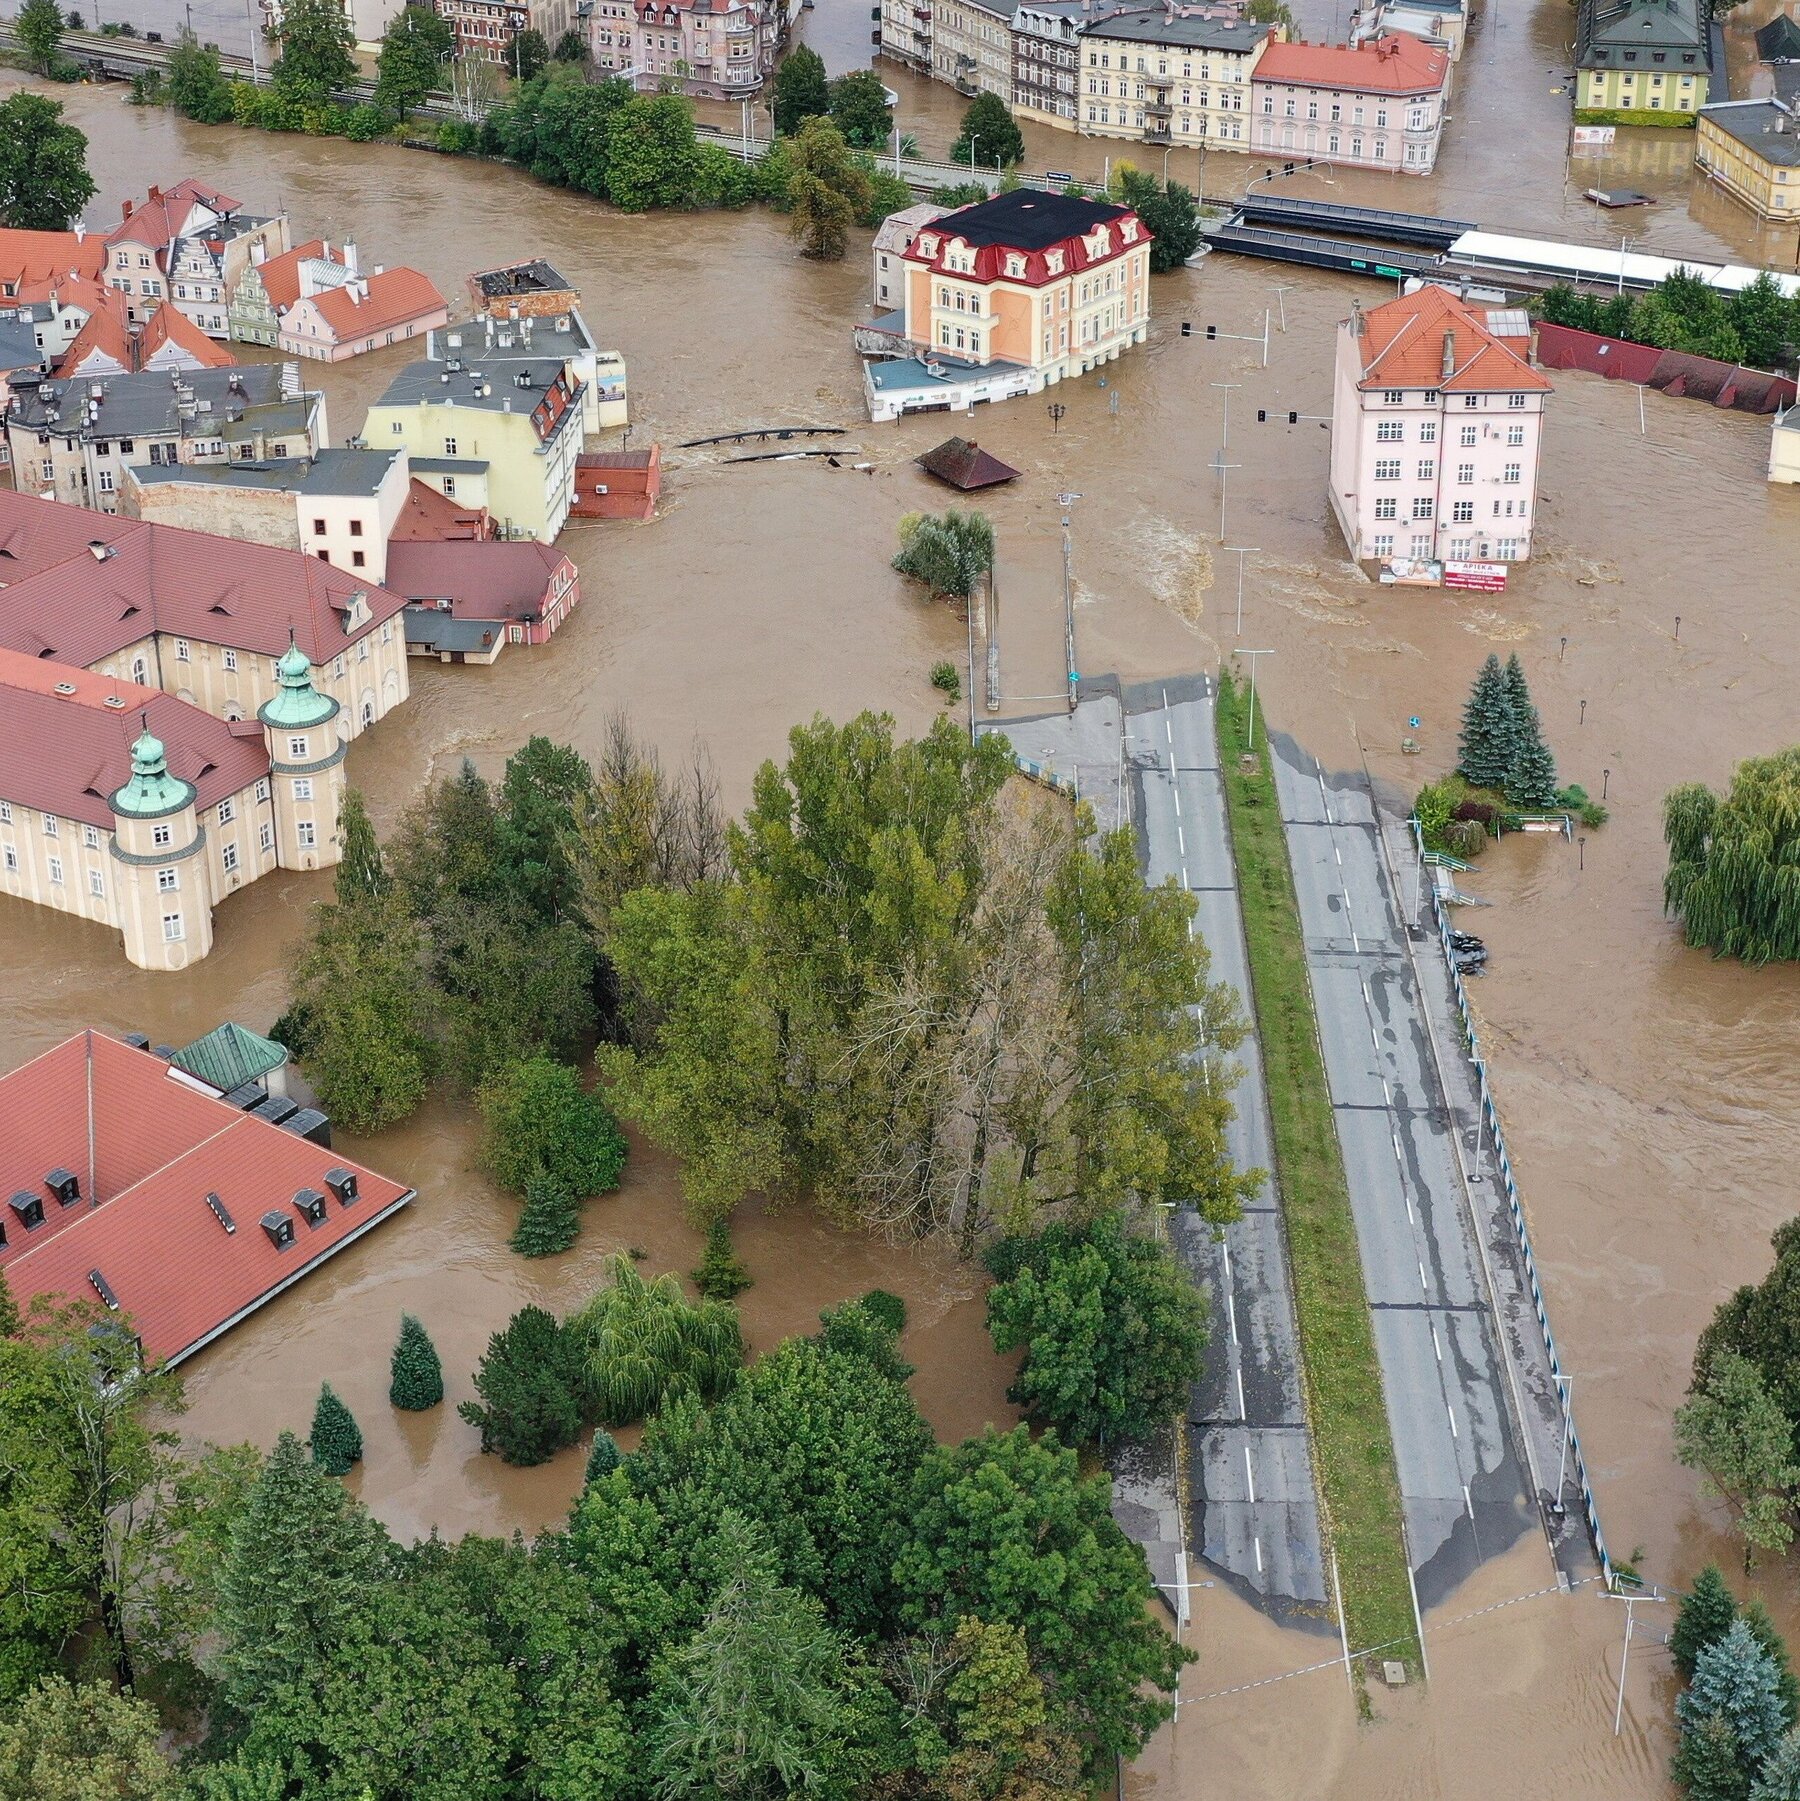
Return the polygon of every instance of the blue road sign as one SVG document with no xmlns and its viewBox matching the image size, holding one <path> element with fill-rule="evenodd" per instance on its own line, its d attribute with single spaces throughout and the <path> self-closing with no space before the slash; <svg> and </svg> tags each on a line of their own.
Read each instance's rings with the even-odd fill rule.
<svg viewBox="0 0 1800 1801">
<path fill-rule="evenodd" d="M 1419 729 L 1421 725 L 1420 717 L 1415 716 L 1411 716 L 1408 721 L 1410 729 Z"/>
</svg>

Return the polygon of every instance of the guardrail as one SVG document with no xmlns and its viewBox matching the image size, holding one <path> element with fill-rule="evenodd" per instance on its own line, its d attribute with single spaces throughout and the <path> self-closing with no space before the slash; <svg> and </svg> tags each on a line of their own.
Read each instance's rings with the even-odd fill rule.
<svg viewBox="0 0 1800 1801">
<path fill-rule="evenodd" d="M 1462 977 L 1456 966 L 1445 899 L 1433 890 L 1432 903 L 1442 951 L 1461 1018 L 1470 1060 L 1476 1075 L 1481 1111 L 1477 1132 L 1485 1126 L 1494 1152 L 1495 1165 L 1505 1188 L 1514 1231 L 1558 1397 L 1571 1471 L 1580 1492 L 1587 1531 L 1609 1588 L 1615 1585 L 1615 1571 L 1605 1543 L 1596 1501 L 1576 1429 L 1558 1353 L 1535 1264 L 1535 1256 L 1506 1145 L 1504 1133 L 1487 1076 L 1486 1064 Z M 1408 821 L 1422 863 L 1426 856 L 1417 817 Z M 1559 1508 L 1563 1503 L 1560 1491 L 1552 1499 Z"/>
<path fill-rule="evenodd" d="M 1060 775 L 1048 766 L 1016 752 L 1013 759 L 1018 771 L 1029 779 L 1071 800 L 1079 800 L 1079 787 L 1075 778 L 1067 775 Z"/>
</svg>

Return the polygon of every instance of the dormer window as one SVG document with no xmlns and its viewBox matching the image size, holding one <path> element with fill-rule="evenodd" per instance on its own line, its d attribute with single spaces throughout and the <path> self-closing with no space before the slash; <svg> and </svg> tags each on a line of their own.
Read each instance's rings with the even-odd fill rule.
<svg viewBox="0 0 1800 1801">
<path fill-rule="evenodd" d="M 1008 278 L 1021 280 L 1026 274 L 1026 259 L 1021 253 L 1008 252 L 1005 261 L 1005 271 Z"/>
<path fill-rule="evenodd" d="M 919 241 L 921 255 L 927 258 L 933 258 L 937 255 L 939 240 L 935 234 L 923 233 Z"/>
<path fill-rule="evenodd" d="M 1129 244 L 1137 242 L 1138 225 L 1136 219 L 1127 219 L 1121 227 L 1124 242 Z"/>
<path fill-rule="evenodd" d="M 276 1250 L 283 1251 L 291 1247 L 295 1240 L 295 1223 L 292 1216 L 277 1209 L 271 1209 L 262 1216 L 260 1224 Z"/>
<path fill-rule="evenodd" d="M 1063 251 L 1059 249 L 1048 250 L 1046 259 L 1048 273 L 1053 276 L 1061 276 L 1065 271 L 1065 256 Z"/>
</svg>

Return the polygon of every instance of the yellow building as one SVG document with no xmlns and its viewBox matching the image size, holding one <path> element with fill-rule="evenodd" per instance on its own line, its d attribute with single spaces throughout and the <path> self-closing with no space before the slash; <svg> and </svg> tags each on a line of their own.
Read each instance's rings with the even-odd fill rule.
<svg viewBox="0 0 1800 1801">
<path fill-rule="evenodd" d="M 1716 103 L 1705 108 L 1698 116 L 1694 166 L 1764 218 L 1783 219 L 1800 218 L 1800 117 L 1777 98 Z"/>
<path fill-rule="evenodd" d="M 1686 125 L 1707 101 L 1716 34 L 1709 9 L 1698 0 L 1581 0 L 1577 18 L 1575 107 L 1578 114 L 1615 110 L 1668 115 L 1670 125 Z"/>
<path fill-rule="evenodd" d="M 1082 28 L 1077 129 L 1084 135 L 1125 138 L 1157 148 L 1185 147 L 1249 151 L 1252 76 L 1275 28 L 1253 22 L 1176 16 L 1162 8 L 1148 8 L 1097 19 Z"/>
</svg>

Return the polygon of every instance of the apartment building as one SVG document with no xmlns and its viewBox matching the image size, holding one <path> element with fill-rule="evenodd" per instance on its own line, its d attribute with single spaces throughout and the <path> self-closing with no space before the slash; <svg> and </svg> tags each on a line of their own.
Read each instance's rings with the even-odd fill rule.
<svg viewBox="0 0 1800 1801">
<path fill-rule="evenodd" d="M 1462 301 L 1442 287 L 1427 286 L 1364 313 L 1360 307 L 1337 330 L 1328 496 L 1353 559 L 1476 559 L 1512 563 L 1530 556 L 1544 407 L 1553 385 L 1530 360 L 1530 322 L 1523 310 L 1489 311 Z"/>
<path fill-rule="evenodd" d="M 524 312 L 520 317 L 497 317 L 492 313 L 428 334 L 425 356 L 448 370 L 473 359 L 489 367 L 507 366 L 509 370 L 542 364 L 546 358 L 561 359 L 580 400 L 582 432 L 588 436 L 629 422 L 627 368 L 620 353 L 600 349 L 577 306 L 543 316 Z"/>
<path fill-rule="evenodd" d="M 640 92 L 675 91 L 692 97 L 731 101 L 753 98 L 772 75 L 787 29 L 786 12 L 778 0 L 596 0 L 587 18 L 591 58 L 600 70 L 629 75 Z"/>
<path fill-rule="evenodd" d="M 245 212 L 242 203 L 191 177 L 166 190 L 152 185 L 144 202 L 124 202 L 121 223 L 105 236 L 104 280 L 127 298 L 130 324 L 144 323 L 159 302 L 170 301 L 210 337 L 228 337 L 230 297 L 245 270 L 256 257 L 278 255 L 290 248 L 286 216 L 263 217 Z"/>
<path fill-rule="evenodd" d="M 1078 129 L 1085 135 L 1130 139 L 1159 149 L 1182 146 L 1244 150 L 1249 147 L 1252 79 L 1277 30 L 1229 15 L 1177 15 L 1165 7 L 1140 8 L 1090 22 L 1081 28 L 1082 88 Z"/>
<path fill-rule="evenodd" d="M 1255 148 L 1263 154 L 1300 154 L 1323 158 L 1337 164 L 1419 175 L 1432 172 L 1441 142 L 1451 59 L 1448 48 L 1403 33 L 1346 46 L 1294 42 L 1269 45 L 1254 76 Z"/>
<path fill-rule="evenodd" d="M 968 97 L 990 92 L 1010 104 L 1012 96 L 1013 60 L 1013 0 L 932 0 L 930 73 Z"/>
<path fill-rule="evenodd" d="M 1012 108 L 1020 117 L 1070 130 L 1076 129 L 1080 85 L 1080 31 L 1083 23 L 1129 9 L 1121 0 L 1033 0 L 1018 7 L 1013 16 L 1013 49 Z"/>
<path fill-rule="evenodd" d="M 933 73 L 932 48 L 933 0 L 880 0 L 878 46 L 881 54 L 889 56 L 914 72 L 927 75 Z"/>
<path fill-rule="evenodd" d="M 1666 115 L 1671 125 L 1688 125 L 1710 98 L 1710 83 L 1716 70 L 1723 86 L 1723 34 L 1707 0 L 1578 0 L 1575 47 L 1577 113 L 1618 110 Z"/>
<path fill-rule="evenodd" d="M 436 9 L 451 27 L 458 56 L 476 58 L 503 66 L 513 37 L 533 25 L 532 8 L 520 0 L 435 0 Z M 555 37 L 546 37 L 554 47 Z"/>
<path fill-rule="evenodd" d="M 1350 37 L 1352 45 L 1395 33 L 1406 33 L 1432 43 L 1442 44 L 1454 64 L 1461 59 L 1467 31 L 1467 12 L 1464 0 L 1368 0 L 1353 16 Z"/>
<path fill-rule="evenodd" d="M 1697 116 L 1694 166 L 1762 218 L 1786 220 L 1800 217 L 1800 115 L 1793 106 L 1774 96 L 1768 98 L 1720 102 L 1704 107 Z"/>
</svg>

